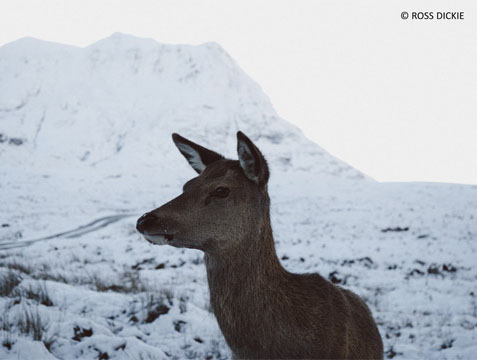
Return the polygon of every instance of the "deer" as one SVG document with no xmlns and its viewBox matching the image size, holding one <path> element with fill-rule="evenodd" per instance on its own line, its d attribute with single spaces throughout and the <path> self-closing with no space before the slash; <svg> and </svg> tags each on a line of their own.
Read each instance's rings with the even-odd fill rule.
<svg viewBox="0 0 477 360">
<path fill-rule="evenodd" d="M 182 194 L 154 210 L 147 212 L 138 219 L 136 228 L 148 242 L 157 245 L 168 245 L 179 248 L 199 249 L 203 252 L 210 295 L 210 305 L 234 359 L 383 359 L 383 342 L 370 310 L 358 295 L 332 283 L 317 273 L 297 274 L 287 271 L 281 264 L 276 252 L 270 217 L 270 199 L 268 193 L 269 168 L 266 160 L 256 145 L 241 130 L 237 134 L 238 160 L 232 160 L 174 133 L 171 138 L 178 149 L 198 175 L 184 184 Z"/>
</svg>

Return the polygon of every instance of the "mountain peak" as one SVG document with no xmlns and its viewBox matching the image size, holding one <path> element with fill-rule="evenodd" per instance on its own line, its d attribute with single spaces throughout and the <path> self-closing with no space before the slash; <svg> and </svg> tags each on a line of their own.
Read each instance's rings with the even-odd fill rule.
<svg viewBox="0 0 477 360">
<path fill-rule="evenodd" d="M 105 38 L 99 40 L 87 46 L 87 47 L 110 46 L 125 47 L 132 46 L 136 47 L 141 46 L 152 46 L 156 47 L 162 45 L 162 44 L 151 38 L 147 38 L 137 37 L 136 36 L 118 32 L 116 32 Z"/>
</svg>

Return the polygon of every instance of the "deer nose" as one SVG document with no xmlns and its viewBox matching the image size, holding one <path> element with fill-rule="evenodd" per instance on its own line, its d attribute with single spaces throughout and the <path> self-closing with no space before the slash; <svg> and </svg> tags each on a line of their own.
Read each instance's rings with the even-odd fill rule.
<svg viewBox="0 0 477 360">
<path fill-rule="evenodd" d="M 156 217 L 153 213 L 149 212 L 143 215 L 137 220 L 136 229 L 141 233 L 143 233 L 147 226 L 154 222 L 154 221 L 158 219 Z"/>
</svg>

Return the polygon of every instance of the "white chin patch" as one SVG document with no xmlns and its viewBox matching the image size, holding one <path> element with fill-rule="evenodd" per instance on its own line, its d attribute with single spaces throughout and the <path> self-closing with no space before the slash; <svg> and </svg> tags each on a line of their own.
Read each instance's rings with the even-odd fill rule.
<svg viewBox="0 0 477 360">
<path fill-rule="evenodd" d="M 144 238 L 148 241 L 153 244 L 160 245 L 164 245 L 168 243 L 166 237 L 161 235 L 150 235 L 144 234 Z"/>
</svg>

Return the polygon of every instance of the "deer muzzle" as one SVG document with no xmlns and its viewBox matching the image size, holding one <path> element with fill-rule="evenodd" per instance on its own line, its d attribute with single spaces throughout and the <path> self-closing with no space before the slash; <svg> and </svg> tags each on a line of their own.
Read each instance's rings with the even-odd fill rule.
<svg viewBox="0 0 477 360">
<path fill-rule="evenodd" d="M 168 226 L 162 221 L 152 212 L 148 212 L 140 217 L 137 221 L 136 228 L 148 241 L 154 244 L 161 245 L 170 243 L 174 238 L 174 234 L 170 231 Z"/>
</svg>

